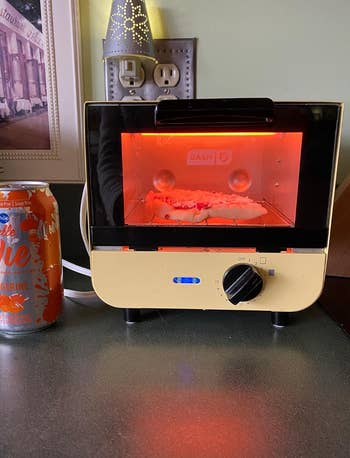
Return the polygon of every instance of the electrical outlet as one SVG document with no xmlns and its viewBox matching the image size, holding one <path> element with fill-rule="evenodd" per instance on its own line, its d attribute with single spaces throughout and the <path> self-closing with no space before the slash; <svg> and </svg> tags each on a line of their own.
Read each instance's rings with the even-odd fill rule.
<svg viewBox="0 0 350 458">
<path fill-rule="evenodd" d="M 179 98 L 173 95 L 160 95 L 162 96 L 158 96 L 156 100 L 158 102 L 164 100 L 175 100 Z"/>
<path fill-rule="evenodd" d="M 140 61 L 137 59 L 121 59 L 119 63 L 119 78 L 121 85 L 125 88 L 138 88 L 142 86 L 145 80 L 145 73 L 142 66 Z"/>
<path fill-rule="evenodd" d="M 171 88 L 176 86 L 180 79 L 180 73 L 178 67 L 174 64 L 159 64 L 155 66 L 154 73 L 154 80 L 158 87 L 162 88 L 167 87 Z"/>
<path fill-rule="evenodd" d="M 105 59 L 105 82 L 106 100 L 132 100 L 127 97 L 130 97 L 134 100 L 141 100 L 189 99 L 196 98 L 196 48 L 197 41 L 194 37 L 189 39 L 154 39 L 154 46 L 158 65 L 149 59 L 135 58 L 116 59 L 116 58 Z"/>
<path fill-rule="evenodd" d="M 122 101 L 140 101 L 143 99 L 139 96 L 124 96 L 122 99 Z"/>
</svg>

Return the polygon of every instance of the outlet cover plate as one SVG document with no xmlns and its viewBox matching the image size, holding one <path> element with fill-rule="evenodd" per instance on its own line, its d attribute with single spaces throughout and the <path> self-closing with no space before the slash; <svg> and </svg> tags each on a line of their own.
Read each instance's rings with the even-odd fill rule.
<svg viewBox="0 0 350 458">
<path fill-rule="evenodd" d="M 105 68 L 105 90 L 106 100 L 111 101 L 119 101 L 126 97 L 134 97 L 146 100 L 156 100 L 160 97 L 165 98 L 165 97 L 174 98 L 174 96 L 181 99 L 191 99 L 196 97 L 196 50 L 197 38 L 181 39 L 177 38 L 175 39 L 154 39 L 154 45 L 158 63 L 169 64 L 174 64 L 178 67 L 180 74 L 180 79 L 178 83 L 175 87 L 160 88 L 154 81 L 153 73 L 156 64 L 148 59 L 143 59 L 142 64 L 145 74 L 145 83 L 139 88 L 124 88 L 121 84 L 119 78 L 119 70 L 118 59 L 114 58 L 107 59 L 104 64 Z"/>
</svg>

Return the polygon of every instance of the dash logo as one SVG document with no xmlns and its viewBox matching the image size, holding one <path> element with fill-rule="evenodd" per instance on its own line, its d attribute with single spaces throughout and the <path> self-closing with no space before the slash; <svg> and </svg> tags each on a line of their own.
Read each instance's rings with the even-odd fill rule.
<svg viewBox="0 0 350 458">
<path fill-rule="evenodd" d="M 187 160 L 187 165 L 196 166 L 214 166 L 212 165 L 220 166 L 227 165 L 231 163 L 232 159 L 232 150 L 224 149 L 220 150 L 208 149 L 197 149 L 188 151 Z"/>
<path fill-rule="evenodd" d="M 0 213 L 0 222 L 1 224 L 5 224 L 9 222 L 9 217 L 8 215 L 4 213 Z"/>
</svg>

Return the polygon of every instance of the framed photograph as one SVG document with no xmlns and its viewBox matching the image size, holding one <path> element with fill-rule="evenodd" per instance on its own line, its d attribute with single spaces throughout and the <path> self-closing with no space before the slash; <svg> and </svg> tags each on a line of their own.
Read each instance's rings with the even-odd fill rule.
<svg viewBox="0 0 350 458">
<path fill-rule="evenodd" d="M 80 51 L 79 46 L 80 38 L 78 0 L 0 0 L 0 180 L 43 180 L 51 182 L 83 182 L 84 176 L 82 145 L 82 92 Z"/>
</svg>

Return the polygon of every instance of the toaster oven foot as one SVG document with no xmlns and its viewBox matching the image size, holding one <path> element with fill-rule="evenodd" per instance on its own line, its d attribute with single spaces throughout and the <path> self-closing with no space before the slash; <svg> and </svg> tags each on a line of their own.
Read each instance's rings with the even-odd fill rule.
<svg viewBox="0 0 350 458">
<path fill-rule="evenodd" d="M 124 309 L 124 319 L 126 323 L 131 324 L 135 323 L 140 321 L 140 310 L 136 309 Z"/>
<path fill-rule="evenodd" d="M 272 325 L 277 328 L 281 328 L 288 325 L 289 323 L 289 313 L 287 312 L 271 312 L 271 315 Z"/>
</svg>

